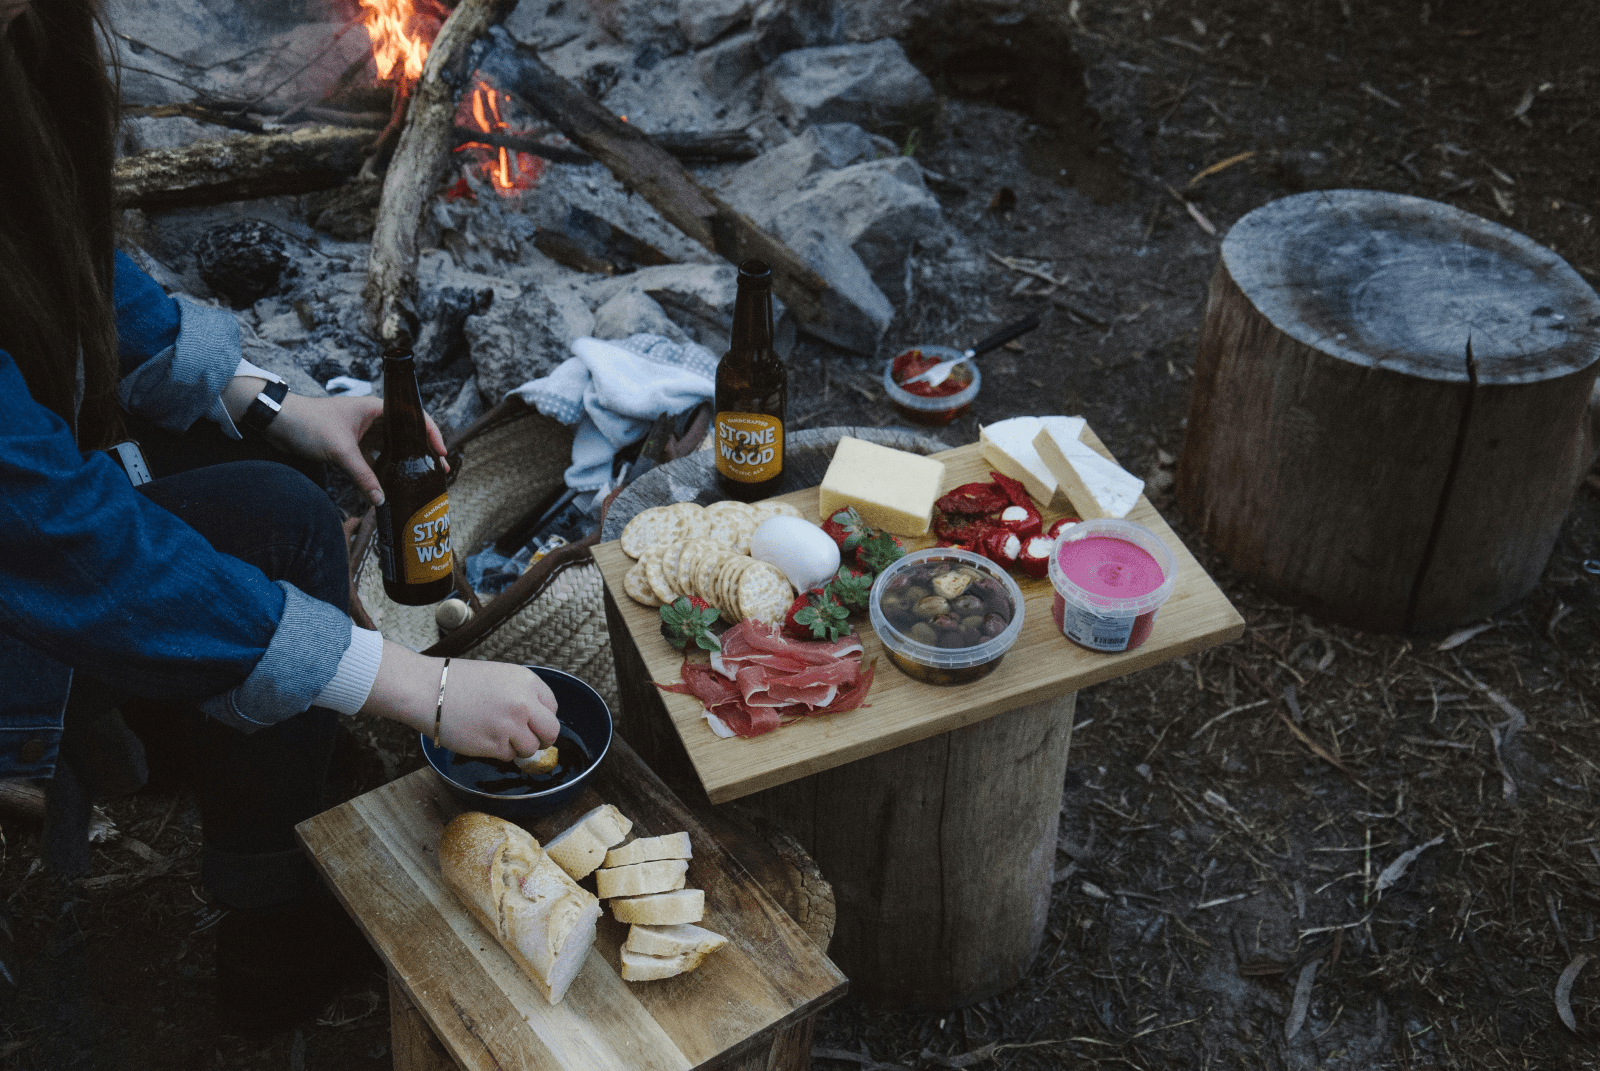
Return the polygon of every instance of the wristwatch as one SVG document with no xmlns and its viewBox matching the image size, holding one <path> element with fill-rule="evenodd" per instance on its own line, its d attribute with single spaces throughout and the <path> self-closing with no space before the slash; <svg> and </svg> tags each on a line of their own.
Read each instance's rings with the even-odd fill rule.
<svg viewBox="0 0 1600 1071">
<path fill-rule="evenodd" d="M 268 384 L 255 398 L 241 417 L 239 423 L 258 434 L 263 434 L 281 410 L 281 404 L 288 393 L 288 386 L 286 382 L 280 381 Z"/>
</svg>

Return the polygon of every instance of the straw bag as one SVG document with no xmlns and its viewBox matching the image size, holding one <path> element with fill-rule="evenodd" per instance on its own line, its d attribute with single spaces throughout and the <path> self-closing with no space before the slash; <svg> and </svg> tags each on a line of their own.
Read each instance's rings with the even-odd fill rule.
<svg viewBox="0 0 1600 1071">
<path fill-rule="evenodd" d="M 386 595 L 375 553 L 375 511 L 368 511 L 354 538 L 352 552 L 352 618 L 390 639 L 426 654 L 542 665 L 570 672 L 593 686 L 614 710 L 618 704 L 617 688 L 602 595 L 603 580 L 590 552 L 600 533 L 544 556 L 502 593 L 481 605 L 466 584 L 461 563 L 510 529 L 562 482 L 575 432 L 512 397 L 466 428 L 451 446 L 450 516 L 458 595 L 474 607 L 474 616 L 457 630 L 441 634 L 431 606 L 411 607 L 392 602 Z"/>
</svg>

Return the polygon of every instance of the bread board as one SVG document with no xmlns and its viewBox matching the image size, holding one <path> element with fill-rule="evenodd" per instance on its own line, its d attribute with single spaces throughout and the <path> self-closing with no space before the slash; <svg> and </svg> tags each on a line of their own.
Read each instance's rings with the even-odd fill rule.
<svg viewBox="0 0 1600 1071">
<path fill-rule="evenodd" d="M 598 1071 L 671 1070 L 719 1066 L 759 1047 L 844 994 L 847 980 L 763 888 L 718 844 L 623 742 L 617 739 L 591 786 L 561 813 L 522 822 L 542 844 L 602 801 L 614 804 L 634 822 L 634 834 L 641 837 L 688 831 L 694 852 L 687 881 L 707 894 L 704 927 L 728 937 L 728 944 L 691 973 L 645 984 L 620 979 L 620 949 L 628 930 L 605 909 L 594 948 L 562 1002 L 552 1006 L 444 884 L 435 853 L 444 826 L 464 809 L 431 768 L 420 770 L 299 824 L 296 831 L 330 885 L 389 967 L 391 975 L 460 1067 Z"/>
<path fill-rule="evenodd" d="M 1025 620 L 1020 638 L 994 673 L 960 687 L 922 684 L 901 673 L 886 657 L 864 614 L 858 615 L 856 631 L 864 643 L 864 662 L 877 659 L 876 675 L 865 708 L 845 713 L 802 719 L 758 737 L 720 738 L 707 726 L 701 703 L 692 696 L 661 692 L 666 711 L 710 800 L 719 804 L 986 719 L 1008 710 L 1041 702 L 1239 637 L 1244 620 L 1144 496 L 1127 517 L 1159 534 L 1177 557 L 1178 575 L 1173 595 L 1161 609 L 1150 638 L 1136 650 L 1117 654 L 1092 653 L 1062 637 L 1050 617 L 1054 593 L 1049 582 L 1013 573 L 1023 593 Z M 619 614 L 653 681 L 677 681 L 683 656 L 660 636 L 658 612 L 628 599 L 621 582 L 633 562 L 615 541 L 598 545 L 593 552 Z M 946 464 L 942 490 L 987 479 L 990 468 L 976 443 L 932 455 Z M 777 497 L 796 506 L 809 521 L 818 521 L 818 488 L 812 487 Z M 1112 457 L 1090 428 L 1082 438 L 1104 456 Z M 906 539 L 909 550 L 933 545 L 934 538 Z M 1042 507 L 1046 526 L 1063 513 Z"/>
</svg>

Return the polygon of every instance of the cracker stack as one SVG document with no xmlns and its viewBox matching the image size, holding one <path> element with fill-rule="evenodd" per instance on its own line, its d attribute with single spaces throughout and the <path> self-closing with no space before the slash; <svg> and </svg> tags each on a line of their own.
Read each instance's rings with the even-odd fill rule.
<svg viewBox="0 0 1600 1071">
<path fill-rule="evenodd" d="M 769 501 L 753 505 L 732 501 L 719 501 L 705 508 L 689 502 L 645 509 L 625 526 L 620 541 L 623 551 L 638 561 L 624 578 L 624 590 L 637 602 L 653 607 L 670 604 L 681 596 L 697 596 L 718 609 L 730 624 L 749 617 L 772 627 L 780 624 L 794 596 L 784 573 L 768 563 L 755 560 L 748 555 L 750 538 L 761 522 L 775 515 L 801 516 L 799 510 L 787 503 Z"/>
</svg>

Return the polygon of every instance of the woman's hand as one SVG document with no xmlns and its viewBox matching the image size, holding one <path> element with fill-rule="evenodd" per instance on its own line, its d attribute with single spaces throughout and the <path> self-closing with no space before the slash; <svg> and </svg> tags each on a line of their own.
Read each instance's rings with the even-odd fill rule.
<svg viewBox="0 0 1600 1071">
<path fill-rule="evenodd" d="M 362 449 L 360 442 L 383 412 L 382 400 L 370 396 L 354 398 L 312 398 L 290 394 L 285 397 L 281 411 L 265 431 L 267 439 L 280 448 L 307 458 L 339 464 L 374 505 L 382 505 L 383 497 L 379 482 Z M 448 472 L 448 463 L 442 461 L 446 451 L 441 434 L 431 418 L 425 416 L 430 444 Z"/>
<path fill-rule="evenodd" d="M 504 761 L 527 756 L 555 742 L 560 730 L 554 695 L 546 684 L 528 668 L 504 663 L 454 658 L 450 664 L 441 719 L 440 745 L 462 755 L 491 757 Z M 425 733 L 432 735 L 443 659 L 419 655 L 402 646 L 386 641 L 378 676 L 362 712 L 387 717 Z"/>
</svg>

